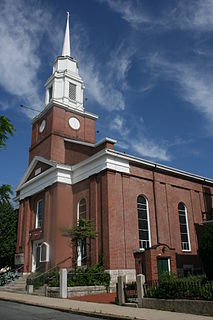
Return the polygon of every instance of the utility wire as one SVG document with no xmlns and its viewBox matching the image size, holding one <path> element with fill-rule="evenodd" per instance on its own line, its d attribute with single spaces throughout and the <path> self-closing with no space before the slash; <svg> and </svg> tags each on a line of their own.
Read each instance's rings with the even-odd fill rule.
<svg viewBox="0 0 213 320">
<path fill-rule="evenodd" d="M 28 109 L 39 113 L 42 111 L 40 110 L 35 109 L 28 107 L 27 107 L 22 104 L 19 106 L 22 108 Z"/>
</svg>

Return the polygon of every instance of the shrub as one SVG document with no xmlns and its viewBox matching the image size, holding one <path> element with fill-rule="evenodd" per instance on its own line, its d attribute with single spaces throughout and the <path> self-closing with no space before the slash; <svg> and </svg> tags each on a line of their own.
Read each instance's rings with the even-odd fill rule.
<svg viewBox="0 0 213 320">
<path fill-rule="evenodd" d="M 147 297 L 167 299 L 196 299 L 209 300 L 213 300 L 213 282 L 209 282 L 205 276 L 192 276 L 185 278 L 177 278 L 176 274 L 171 274 L 167 273 L 162 274 L 158 286 L 154 287 L 151 287 L 146 290 L 146 295 Z"/>
<path fill-rule="evenodd" d="M 77 268 L 72 271 L 68 274 L 68 281 L 67 285 L 70 287 L 75 286 L 85 286 L 100 285 L 104 285 L 107 289 L 109 286 L 110 280 L 110 276 L 108 273 L 104 272 L 104 268 L 100 263 L 90 266 L 89 266 L 85 269 L 79 269 Z"/>
<path fill-rule="evenodd" d="M 27 285 L 31 285 L 30 284 L 34 285 L 34 288 L 38 288 L 46 284 L 50 287 L 58 287 L 59 285 L 59 274 L 58 269 L 56 270 L 47 272 L 42 274 L 40 273 L 36 273 L 32 275 L 30 275 L 27 279 Z"/>
<path fill-rule="evenodd" d="M 210 225 L 205 226 L 203 234 L 201 241 L 199 245 L 199 253 L 203 264 L 204 270 L 209 280 L 213 280 L 213 236 L 213 224 L 208 224 Z"/>
</svg>

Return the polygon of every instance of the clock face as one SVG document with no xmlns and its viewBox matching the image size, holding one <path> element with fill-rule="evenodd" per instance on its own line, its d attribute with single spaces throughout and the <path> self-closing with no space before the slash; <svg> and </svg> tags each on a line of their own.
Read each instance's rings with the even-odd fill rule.
<svg viewBox="0 0 213 320">
<path fill-rule="evenodd" d="M 69 120 L 69 124 L 72 129 L 77 130 L 80 128 L 80 123 L 78 119 L 74 117 L 71 117 Z"/>
<path fill-rule="evenodd" d="M 46 121 L 44 119 L 41 123 L 40 127 L 39 128 L 40 133 L 42 133 L 44 130 L 46 125 Z"/>
</svg>

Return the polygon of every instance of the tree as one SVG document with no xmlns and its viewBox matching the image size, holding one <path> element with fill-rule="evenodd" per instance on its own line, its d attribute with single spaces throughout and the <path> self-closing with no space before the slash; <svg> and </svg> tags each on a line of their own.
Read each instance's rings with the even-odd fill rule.
<svg viewBox="0 0 213 320">
<path fill-rule="evenodd" d="M 70 237 L 73 244 L 74 244 L 75 250 L 76 256 L 75 254 L 74 261 L 75 265 L 77 265 L 77 261 L 79 254 L 79 250 L 83 249 L 82 248 L 82 245 L 85 245 L 85 249 L 86 249 L 86 245 L 90 245 L 89 244 L 87 240 L 95 239 L 97 236 L 97 231 L 95 231 L 95 227 L 91 221 L 86 219 L 80 218 L 79 219 L 77 225 L 76 225 L 69 229 L 66 228 L 62 230 L 62 234 L 65 236 Z"/>
<path fill-rule="evenodd" d="M 0 185 L 0 244 L 1 242 L 0 249 L 0 268 L 13 265 L 15 251 L 16 249 L 17 220 L 17 215 L 16 215 L 10 202 L 10 198 L 13 193 L 11 185 L 6 184 Z M 6 147 L 6 142 L 8 138 L 8 135 L 12 135 L 15 130 L 13 126 L 8 118 L 4 116 L 0 116 L 0 150 Z"/>
<path fill-rule="evenodd" d="M 201 258 L 206 275 L 209 280 L 213 280 L 213 224 L 208 224 L 210 225 L 205 226 L 203 234 L 199 247 L 199 254 Z"/>
<path fill-rule="evenodd" d="M 4 116 L 0 116 L 0 151 L 2 148 L 6 148 L 6 142 L 8 138 L 8 135 L 10 135 L 12 136 L 14 131 L 15 131 L 14 127 L 8 118 Z"/>
<path fill-rule="evenodd" d="M 4 185 L 0 186 L 0 204 L 2 204 L 6 202 L 8 202 L 6 203 L 10 202 L 10 198 L 12 194 L 13 196 L 13 193 L 11 185 L 6 184 L 2 184 Z"/>
<path fill-rule="evenodd" d="M 14 261 L 14 256 L 16 248 L 16 241 L 17 219 L 17 215 L 16 215 L 10 202 L 5 202 L 5 201 L 0 203 L 0 244 L 1 242 L 0 249 L 0 268 L 2 268 L 8 266 L 12 266 Z"/>
</svg>

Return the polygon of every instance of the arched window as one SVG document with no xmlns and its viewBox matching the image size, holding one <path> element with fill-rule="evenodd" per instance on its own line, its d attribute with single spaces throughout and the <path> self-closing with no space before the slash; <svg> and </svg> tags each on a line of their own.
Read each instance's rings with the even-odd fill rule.
<svg viewBox="0 0 213 320">
<path fill-rule="evenodd" d="M 146 198 L 144 196 L 140 195 L 139 195 L 137 199 L 137 204 L 138 218 L 139 238 L 139 243 L 140 249 L 145 249 L 150 247 L 151 245 L 150 232 L 149 215 L 148 206 L 148 202 Z"/>
<path fill-rule="evenodd" d="M 85 265 L 86 263 L 87 252 L 86 251 L 86 239 L 82 239 L 78 241 L 77 254 L 77 265 L 80 266 Z M 83 197 L 78 203 L 77 218 L 77 219 L 79 223 L 79 219 L 86 219 L 86 201 Z"/>
<path fill-rule="evenodd" d="M 84 198 L 80 200 L 78 204 L 78 221 L 81 217 L 81 219 L 86 219 L 86 201 Z"/>
<path fill-rule="evenodd" d="M 36 226 L 34 227 L 39 228 L 43 227 L 42 226 L 43 218 L 43 199 L 41 199 L 37 201 L 36 216 Z"/>
<path fill-rule="evenodd" d="M 187 216 L 187 210 L 185 205 L 181 202 L 178 205 L 179 222 L 180 226 L 181 242 L 181 246 L 183 251 L 189 251 L 191 250 L 190 243 L 189 232 Z"/>
</svg>

